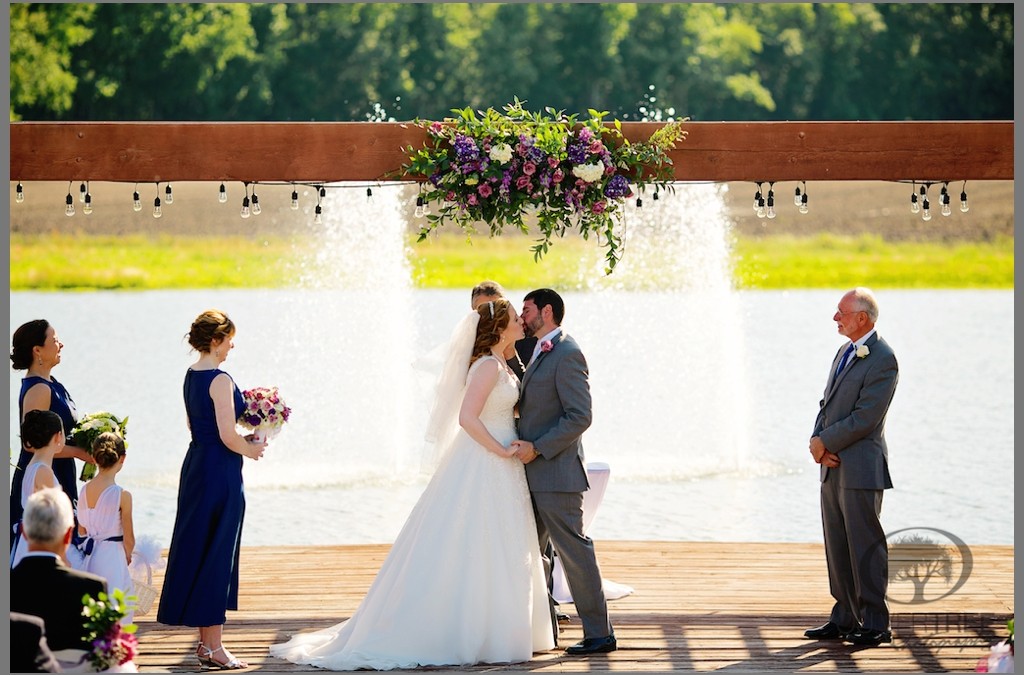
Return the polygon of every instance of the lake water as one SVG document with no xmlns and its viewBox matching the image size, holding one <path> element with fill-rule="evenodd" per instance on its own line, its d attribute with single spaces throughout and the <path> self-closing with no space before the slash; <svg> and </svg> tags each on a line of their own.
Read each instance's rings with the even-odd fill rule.
<svg viewBox="0 0 1024 675">
<path fill-rule="evenodd" d="M 68 387 L 82 413 L 105 409 L 128 417 L 129 458 L 118 481 L 135 495 L 135 530 L 169 543 L 175 508 L 177 476 L 188 442 L 182 399 L 183 372 L 194 359 L 183 336 L 197 313 L 213 306 L 227 311 L 237 324 L 236 348 L 224 366 L 241 386 L 278 385 L 294 416 L 260 462 L 245 461 L 247 508 L 244 545 L 390 543 L 426 483 L 417 469 L 432 381 L 432 354 L 468 307 L 468 292 L 409 290 L 407 286 L 371 283 L 358 288 L 266 291 L 182 291 L 60 293 L 11 292 L 10 333 L 27 319 L 48 318 L 65 344 L 62 361 L 53 374 Z M 736 292 L 707 283 L 699 290 L 634 291 L 609 288 L 564 293 L 568 309 L 565 324 L 589 357 L 595 423 L 583 438 L 588 460 L 608 462 L 612 472 L 607 492 L 589 532 L 595 539 L 819 542 L 818 468 L 809 457 L 807 443 L 831 361 L 842 340 L 830 318 L 843 291 Z M 894 488 L 886 493 L 882 519 L 886 530 L 926 526 L 951 532 L 969 544 L 1012 544 L 1014 515 L 1014 308 L 1012 291 L 921 291 L 879 291 L 881 314 L 878 329 L 897 352 L 901 377 L 886 426 Z M 22 372 L 10 372 L 10 445 L 17 448 L 16 400 Z M 521 306 L 522 290 L 509 290 L 511 299 Z"/>
</svg>

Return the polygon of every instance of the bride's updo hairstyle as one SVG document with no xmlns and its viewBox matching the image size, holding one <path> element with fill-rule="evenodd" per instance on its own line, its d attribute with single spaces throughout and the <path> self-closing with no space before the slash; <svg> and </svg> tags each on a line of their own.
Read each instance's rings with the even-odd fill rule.
<svg viewBox="0 0 1024 675">
<path fill-rule="evenodd" d="M 235 326 L 225 313 L 219 310 L 212 309 L 204 312 L 195 319 L 187 336 L 190 346 L 201 353 L 206 353 L 210 352 L 212 344 L 215 340 L 221 341 L 231 338 L 236 332 Z"/>
<path fill-rule="evenodd" d="M 33 348 L 37 346 L 44 346 L 50 325 L 46 319 L 39 319 L 25 323 L 16 329 L 12 337 L 12 350 L 10 356 L 13 370 L 27 370 L 34 360 Z"/>
<path fill-rule="evenodd" d="M 126 450 L 123 438 L 119 434 L 112 432 L 105 432 L 97 436 L 92 445 L 92 454 L 99 468 L 104 469 L 113 466 L 126 454 Z"/>
<path fill-rule="evenodd" d="M 476 336 L 470 359 L 470 365 L 481 357 L 491 354 L 491 348 L 499 342 L 502 334 L 508 326 L 510 321 L 509 312 L 511 304 L 506 298 L 498 298 L 480 304 L 476 310 L 480 317 L 476 332 Z"/>
</svg>

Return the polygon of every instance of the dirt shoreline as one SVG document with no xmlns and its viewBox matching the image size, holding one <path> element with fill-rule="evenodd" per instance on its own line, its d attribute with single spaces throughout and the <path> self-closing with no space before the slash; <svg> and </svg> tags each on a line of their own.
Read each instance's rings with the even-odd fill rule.
<svg viewBox="0 0 1024 675">
<path fill-rule="evenodd" d="M 802 184 L 791 181 L 775 185 L 777 218 L 759 220 L 752 207 L 756 183 L 726 183 L 724 196 L 727 212 L 733 219 L 733 232 L 737 237 L 752 238 L 776 235 L 807 236 L 830 233 L 858 236 L 866 234 L 877 235 L 888 241 L 987 241 L 1014 234 L 1014 181 L 978 181 L 965 184 L 971 210 L 964 214 L 959 209 L 963 181 L 949 183 L 952 215 L 940 216 L 940 183 L 932 184 L 928 192 L 933 214 L 930 222 L 910 212 L 911 184 L 862 181 L 839 181 Z M 88 217 L 81 212 L 80 181 L 74 181 L 70 188 L 78 212 L 71 219 L 64 215 L 67 182 L 32 182 L 25 184 L 25 202 L 15 203 L 15 182 L 10 185 L 11 234 L 41 234 L 49 232 L 114 235 L 141 233 L 197 236 L 310 234 L 315 189 L 299 185 L 300 211 L 290 210 L 292 185 L 258 185 L 262 215 L 243 220 L 239 215 L 243 186 L 239 182 L 227 183 L 228 203 L 217 202 L 218 183 L 173 183 L 174 204 L 166 205 L 165 184 L 160 185 L 163 215 L 159 220 L 152 218 L 153 202 L 158 192 L 153 184 L 95 182 L 88 184 L 95 211 Z M 416 190 L 412 185 L 376 187 L 376 190 L 399 190 L 402 199 L 410 204 L 410 232 L 418 227 L 411 216 Z M 793 201 L 796 186 L 809 195 L 809 213 L 800 214 Z M 139 213 L 132 210 L 132 194 L 137 188 L 143 207 Z M 766 196 L 770 184 L 764 182 L 761 187 Z M 352 187 L 365 193 L 366 184 Z"/>
</svg>

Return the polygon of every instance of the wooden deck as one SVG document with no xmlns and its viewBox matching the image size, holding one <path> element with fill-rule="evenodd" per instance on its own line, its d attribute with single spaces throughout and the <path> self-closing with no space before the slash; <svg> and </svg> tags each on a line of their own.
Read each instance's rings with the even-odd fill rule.
<svg viewBox="0 0 1024 675">
<path fill-rule="evenodd" d="M 526 664 L 437 669 L 467 672 L 526 671 L 553 672 L 697 670 L 891 672 L 972 671 L 994 642 L 1006 636 L 1006 621 L 1013 614 L 1014 555 L 1012 546 L 972 546 L 973 568 L 965 584 L 949 596 L 924 604 L 891 604 L 894 642 L 874 649 L 804 639 L 803 630 L 823 623 L 831 606 L 821 544 L 649 542 L 598 541 L 597 550 L 605 578 L 632 586 L 636 593 L 609 603 L 620 650 L 610 654 L 585 658 L 565 656 L 560 649 L 538 655 Z M 224 641 L 234 654 L 250 663 L 250 670 L 315 671 L 268 656 L 268 646 L 294 634 L 341 622 L 355 610 L 389 548 L 384 545 L 317 547 L 243 547 L 239 612 L 229 612 Z M 140 654 L 136 661 L 141 672 L 196 672 L 196 630 L 157 624 L 155 608 L 137 620 Z M 572 621 L 559 638 L 562 648 L 582 638 L 579 620 Z"/>
</svg>

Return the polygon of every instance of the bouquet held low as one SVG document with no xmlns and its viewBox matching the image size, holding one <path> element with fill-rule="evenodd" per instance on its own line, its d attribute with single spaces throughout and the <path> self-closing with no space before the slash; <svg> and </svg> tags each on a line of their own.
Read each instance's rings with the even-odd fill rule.
<svg viewBox="0 0 1024 675">
<path fill-rule="evenodd" d="M 91 453 L 93 441 L 101 434 L 107 432 L 117 433 L 122 439 L 126 439 L 126 428 L 128 417 L 120 418 L 109 412 L 101 411 L 83 416 L 71 431 L 69 435 L 70 441 L 74 445 L 85 449 Z M 82 469 L 79 480 L 87 481 L 95 476 L 97 469 L 95 463 L 86 463 Z M 127 440 L 124 444 L 127 448 Z"/>
</svg>

